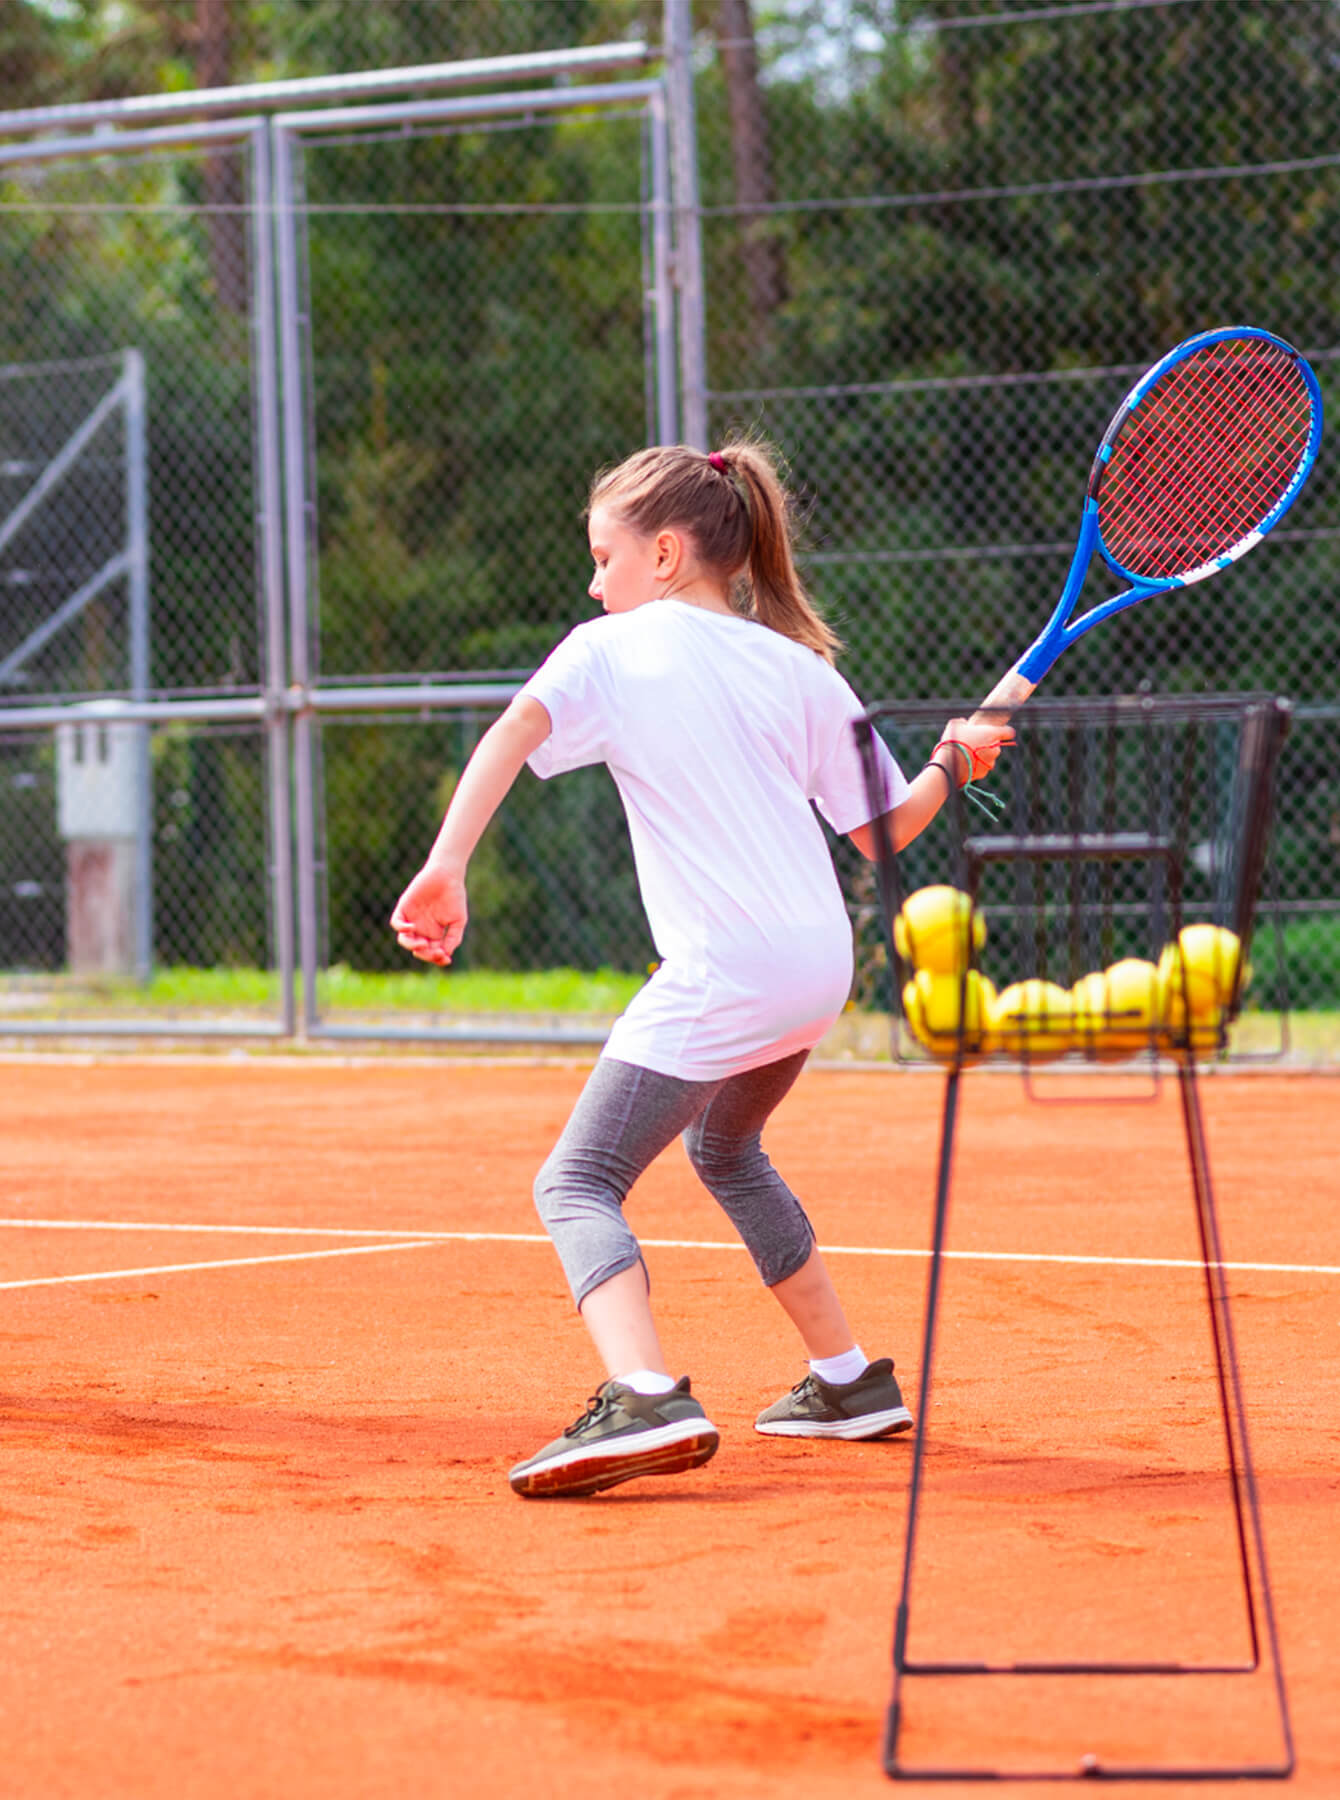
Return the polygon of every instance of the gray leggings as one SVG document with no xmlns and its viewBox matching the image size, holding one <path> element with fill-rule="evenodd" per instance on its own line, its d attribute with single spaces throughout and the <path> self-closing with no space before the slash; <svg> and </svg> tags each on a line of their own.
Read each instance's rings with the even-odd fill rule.
<svg viewBox="0 0 1340 1800">
<path fill-rule="evenodd" d="M 802 1051 L 769 1065 L 717 1081 L 692 1082 L 607 1057 L 599 1060 L 558 1142 L 535 1180 L 535 1199 L 538 1212 L 555 1245 L 578 1307 L 590 1291 L 642 1260 L 640 1249 L 622 1214 L 623 1203 L 635 1180 L 681 1132 L 695 1171 L 730 1218 L 769 1287 L 789 1277 L 807 1261 L 814 1243 L 814 1230 L 798 1200 L 775 1171 L 760 1144 L 764 1123 L 798 1077 L 809 1052 Z"/>
</svg>

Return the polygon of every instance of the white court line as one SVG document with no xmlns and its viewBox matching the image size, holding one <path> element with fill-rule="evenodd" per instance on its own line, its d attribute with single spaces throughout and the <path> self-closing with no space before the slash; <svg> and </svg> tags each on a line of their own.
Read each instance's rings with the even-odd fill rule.
<svg viewBox="0 0 1340 1800">
<path fill-rule="evenodd" d="M 368 1248 L 419 1248 L 449 1242 L 550 1245 L 546 1234 L 475 1231 L 411 1231 L 395 1229 L 298 1227 L 85 1220 L 47 1220 L 0 1217 L 0 1228 L 105 1231 L 133 1231 L 341 1237 L 375 1237 L 380 1240 L 414 1240 L 401 1243 L 383 1241 Z M 1203 1269 L 1200 1260 L 1125 1256 L 993 1251 L 945 1250 L 945 1260 L 1107 1267 Z M 1215 1265 L 1226 1271 L 1340 1276 L 1340 1266 L 1228 1261 Z M 876 1246 L 820 1245 L 821 1254 L 928 1260 L 929 1249 Z M 645 1248 L 742 1252 L 745 1246 L 737 1241 L 699 1240 L 665 1240 L 646 1238 L 640 1240 Z M 353 1250 L 305 1253 L 219 1263 L 176 1265 L 184 1269 L 245 1265 L 252 1261 L 301 1260 L 308 1255 L 357 1253 Z M 0 1282 L 0 1287 L 31 1284 Z"/>
<path fill-rule="evenodd" d="M 321 1228 L 315 1227 L 150 1221 L 58 1220 L 16 1217 L 0 1219 L 0 1227 L 117 1232 L 136 1231 L 199 1234 L 215 1234 L 341 1238 L 412 1239 L 425 1241 L 451 1234 L 397 1229 L 353 1228 Z M 549 1241 L 535 1234 L 535 1241 Z"/>
<path fill-rule="evenodd" d="M 432 1239 L 413 1242 L 382 1243 L 276 1255 L 80 1273 L 0 1282 L 0 1290 L 24 1289 L 45 1286 L 152 1276 L 191 1271 L 255 1266 L 263 1264 L 283 1263 L 432 1247 Z"/>
</svg>

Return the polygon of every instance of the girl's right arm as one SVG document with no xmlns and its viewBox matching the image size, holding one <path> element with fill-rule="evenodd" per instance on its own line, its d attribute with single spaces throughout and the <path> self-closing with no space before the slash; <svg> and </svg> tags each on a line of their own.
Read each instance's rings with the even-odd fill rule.
<svg viewBox="0 0 1340 1800">
<path fill-rule="evenodd" d="M 864 856 L 873 860 L 876 855 L 876 831 L 883 822 L 894 852 L 900 851 L 930 823 L 944 805 L 951 787 L 958 788 L 995 765 L 1000 749 L 1013 741 L 1013 732 L 1006 726 L 955 719 L 946 726 L 944 736 L 925 768 L 913 779 L 903 800 L 880 820 L 874 820 L 847 833 Z"/>
<path fill-rule="evenodd" d="M 481 739 L 460 778 L 440 830 L 423 867 L 403 892 L 390 921 L 401 945 L 419 959 L 440 965 L 449 963 L 463 936 L 468 916 L 465 882 L 466 867 L 477 843 L 528 758 L 551 733 L 550 713 L 532 697 L 519 694 Z"/>
</svg>

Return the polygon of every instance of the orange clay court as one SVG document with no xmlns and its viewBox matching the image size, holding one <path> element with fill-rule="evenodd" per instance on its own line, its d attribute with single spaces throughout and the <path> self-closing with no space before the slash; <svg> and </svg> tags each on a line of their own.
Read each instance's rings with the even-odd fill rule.
<svg viewBox="0 0 1340 1800">
<path fill-rule="evenodd" d="M 600 1376 L 530 1207 L 530 1182 L 581 1085 L 580 1068 L 438 1064 L 355 1066 L 256 1060 L 13 1062 L 3 1066 L 4 1622 L 4 1795 L 150 1800 L 387 1796 L 877 1797 L 891 1789 L 879 1765 L 912 1438 L 849 1444 L 760 1438 L 751 1418 L 804 1372 L 798 1344 L 676 1147 L 632 1195 L 668 1348 L 724 1432 L 719 1456 L 700 1472 L 569 1502 L 522 1502 L 507 1489 L 506 1469 L 572 1420 Z M 1030 1105 L 1016 1077 L 988 1071 L 966 1077 L 910 1647 L 928 1657 L 1240 1657 L 1244 1633 L 1206 1319 L 1175 1084 L 1150 1106 Z M 1229 1281 L 1299 1759 L 1291 1793 L 1340 1794 L 1340 1174 L 1340 1083 L 1250 1074 L 1201 1083 L 1226 1251 Z M 767 1143 L 808 1205 L 863 1344 L 894 1355 L 914 1405 L 942 1079 L 934 1074 L 809 1071 L 777 1114 Z M 1091 1745 L 1114 1757 L 1278 1760 L 1279 1741 L 1263 1677 L 1023 1677 L 921 1683 L 908 1694 L 907 1759 L 1069 1768 Z M 1219 1782 L 1142 1791 L 1229 1792 Z"/>
</svg>

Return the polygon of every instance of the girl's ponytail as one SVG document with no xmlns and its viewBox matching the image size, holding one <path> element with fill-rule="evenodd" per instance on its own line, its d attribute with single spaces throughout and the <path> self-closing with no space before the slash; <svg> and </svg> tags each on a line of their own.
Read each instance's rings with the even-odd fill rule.
<svg viewBox="0 0 1340 1800">
<path fill-rule="evenodd" d="M 744 572 L 752 615 L 765 625 L 815 651 L 832 663 L 842 644 L 811 603 L 795 565 L 791 537 L 790 502 L 770 456 L 757 443 L 740 439 L 714 454 L 739 487 L 750 518 L 749 550 Z"/>
<path fill-rule="evenodd" d="M 683 444 L 642 450 L 596 478 L 587 504 L 611 506 L 638 531 L 649 535 L 673 523 L 691 530 L 700 559 L 727 580 L 740 583 L 743 613 L 812 650 L 832 663 L 842 644 L 813 607 L 796 569 L 792 552 L 789 501 L 768 448 L 755 440 L 736 439 L 708 455 Z"/>
</svg>

